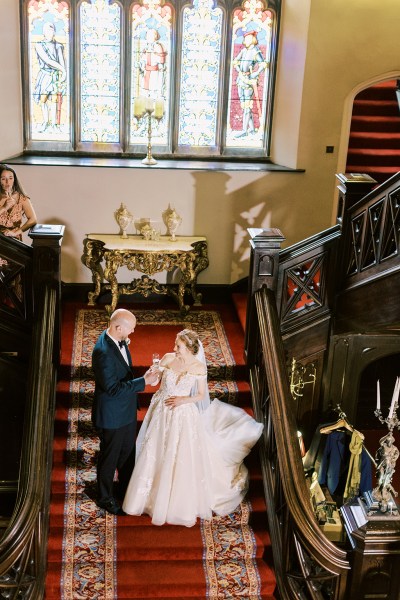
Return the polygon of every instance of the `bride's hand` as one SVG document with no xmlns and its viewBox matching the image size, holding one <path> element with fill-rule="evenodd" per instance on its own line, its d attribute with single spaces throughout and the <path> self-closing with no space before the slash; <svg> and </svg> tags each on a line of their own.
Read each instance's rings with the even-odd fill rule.
<svg viewBox="0 0 400 600">
<path fill-rule="evenodd" d="M 184 397 L 172 396 L 169 397 L 165 399 L 165 403 L 168 408 L 172 409 L 184 403 Z"/>
</svg>

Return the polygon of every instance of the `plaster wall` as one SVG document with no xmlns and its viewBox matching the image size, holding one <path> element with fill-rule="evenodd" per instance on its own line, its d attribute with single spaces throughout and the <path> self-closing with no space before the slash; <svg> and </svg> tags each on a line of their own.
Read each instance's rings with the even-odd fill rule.
<svg viewBox="0 0 400 600">
<path fill-rule="evenodd" d="M 352 99 L 363 84 L 400 71 L 400 13 L 397 0 L 383 0 L 377 7 L 375 0 L 337 0 L 333 2 L 284 0 L 283 5 L 273 127 L 272 158 L 276 164 L 305 169 L 304 173 L 232 171 L 196 171 L 172 169 L 39 166 L 18 166 L 17 171 L 23 185 L 33 202 L 41 223 L 65 223 L 66 231 L 62 249 L 62 277 L 65 282 L 89 282 L 90 274 L 80 261 L 83 239 L 88 232 L 118 232 L 113 213 L 123 201 L 137 218 L 147 216 L 157 220 L 170 203 L 184 219 L 179 233 L 189 235 L 206 235 L 209 245 L 210 267 L 199 276 L 199 283 L 224 284 L 233 282 L 247 275 L 249 251 L 247 227 L 279 227 L 286 238 L 286 246 L 320 231 L 334 223 L 336 174 L 344 169 Z M 0 133 L 0 161 L 23 151 L 19 38 L 19 2 L 15 0 L 0 0 L 0 54 L 4 57 L 0 66 L 2 89 L 0 97 L 1 128 Z M 333 155 L 325 152 L 328 145 L 335 148 Z"/>
</svg>

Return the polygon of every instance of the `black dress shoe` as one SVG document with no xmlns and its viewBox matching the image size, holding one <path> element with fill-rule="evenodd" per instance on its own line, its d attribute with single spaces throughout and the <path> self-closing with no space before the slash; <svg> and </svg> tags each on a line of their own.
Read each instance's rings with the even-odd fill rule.
<svg viewBox="0 0 400 600">
<path fill-rule="evenodd" d="M 110 499 L 105 501 L 98 500 L 97 505 L 111 514 L 122 516 L 126 514 L 122 509 L 118 502 L 113 498 Z"/>
</svg>

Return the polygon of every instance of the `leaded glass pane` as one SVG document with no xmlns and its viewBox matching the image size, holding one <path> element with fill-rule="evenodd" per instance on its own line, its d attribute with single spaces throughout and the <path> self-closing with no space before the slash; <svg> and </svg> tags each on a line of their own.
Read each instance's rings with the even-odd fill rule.
<svg viewBox="0 0 400 600">
<path fill-rule="evenodd" d="M 143 5 L 133 4 L 131 13 L 132 23 L 132 66 L 130 140 L 131 144 L 147 143 L 147 118 L 140 118 L 138 107 L 143 105 L 142 99 L 148 98 L 159 101 L 157 106 L 162 106 L 163 110 L 155 112 L 156 116 L 164 113 L 162 118 L 153 121 L 152 132 L 152 143 L 159 145 L 166 145 L 168 141 L 168 128 L 170 108 L 170 94 L 172 22 L 172 7 L 166 4 L 161 6 L 159 0 L 144 0 Z"/>
<path fill-rule="evenodd" d="M 214 0 L 193 0 L 193 8 L 186 7 L 183 12 L 181 68 L 179 108 L 179 123 L 178 144 L 192 146 L 216 146 L 216 138 L 221 51 L 221 34 L 223 19 L 222 9 L 213 8 Z"/>
<path fill-rule="evenodd" d="M 80 8 L 80 15 L 81 35 L 80 39 L 81 105 L 81 142 L 118 143 L 120 138 L 120 70 L 121 48 L 120 38 L 121 22 L 121 7 L 116 3 L 111 4 L 111 0 L 91 0 L 91 2 L 83 2 Z"/>
<path fill-rule="evenodd" d="M 272 11 L 266 10 L 264 3 L 260 0 L 246 0 L 244 8 L 235 10 L 233 14 L 231 60 L 232 68 L 230 77 L 226 142 L 226 147 L 256 148 L 263 149 L 266 118 L 267 98 L 273 17 Z"/>
<path fill-rule="evenodd" d="M 30 106 L 31 139 L 37 141 L 70 141 L 70 129 L 68 60 L 69 56 L 69 28 L 70 12 L 68 3 L 63 0 L 31 0 L 28 4 L 29 72 Z"/>
</svg>

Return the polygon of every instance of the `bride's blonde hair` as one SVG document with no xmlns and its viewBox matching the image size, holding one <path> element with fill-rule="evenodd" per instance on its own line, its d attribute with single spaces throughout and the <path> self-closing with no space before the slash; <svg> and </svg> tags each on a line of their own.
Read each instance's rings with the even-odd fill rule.
<svg viewBox="0 0 400 600">
<path fill-rule="evenodd" d="M 192 354 L 196 355 L 199 351 L 200 345 L 200 340 L 198 334 L 194 331 L 190 329 L 185 329 L 177 334 L 177 338 L 178 338 L 182 341 Z"/>
</svg>

